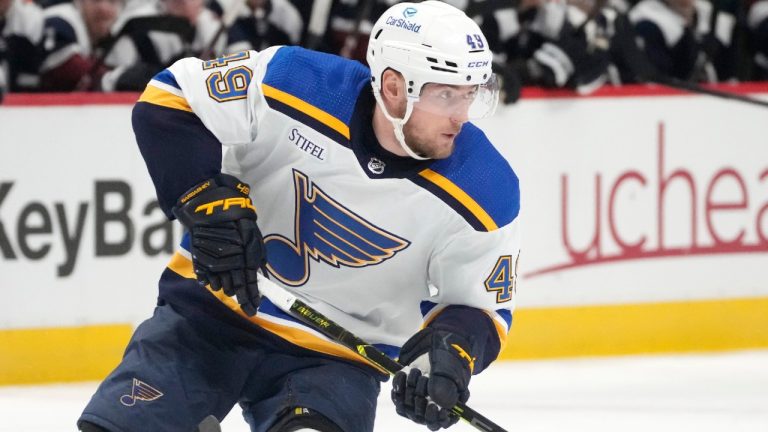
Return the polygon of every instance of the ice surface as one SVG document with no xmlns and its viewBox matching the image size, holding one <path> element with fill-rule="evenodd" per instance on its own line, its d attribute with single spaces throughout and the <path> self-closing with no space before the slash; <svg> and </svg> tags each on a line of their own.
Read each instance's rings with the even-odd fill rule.
<svg viewBox="0 0 768 432">
<path fill-rule="evenodd" d="M 545 431 L 590 432 L 608 431 L 635 432 L 741 432 L 768 432 L 768 351 L 747 351 L 720 354 L 660 356 L 643 356 L 498 363 L 472 380 L 470 405 L 511 432 Z M 44 432 L 75 431 L 74 422 L 97 385 L 97 382 L 61 385 L 0 387 L 0 432 Z M 397 416 L 388 396 L 390 386 L 388 382 L 382 389 L 375 432 L 404 432 L 429 430 Z M 249 432 L 236 407 L 222 424 L 223 432 Z M 455 432 L 476 430 L 461 423 L 449 430 Z"/>
</svg>

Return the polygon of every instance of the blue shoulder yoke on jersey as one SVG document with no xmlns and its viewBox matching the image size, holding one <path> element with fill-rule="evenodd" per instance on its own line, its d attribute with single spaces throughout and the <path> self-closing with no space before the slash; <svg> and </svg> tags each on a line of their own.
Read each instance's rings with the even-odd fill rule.
<svg viewBox="0 0 768 432">
<path fill-rule="evenodd" d="M 519 183 L 517 176 L 504 158 L 493 146 L 481 130 L 471 123 L 465 123 L 456 139 L 454 153 L 448 158 L 435 161 L 429 168 L 422 171 L 412 181 L 423 187 L 445 202 L 464 218 L 476 231 L 493 231 L 510 223 L 518 216 L 520 204 Z"/>
<path fill-rule="evenodd" d="M 358 96 L 364 86 L 369 85 L 370 71 L 360 63 L 329 54 L 322 53 L 297 47 L 283 47 L 278 50 L 269 63 L 266 74 L 262 81 L 262 90 L 269 107 L 303 123 L 342 145 L 349 146 L 349 126 Z"/>
</svg>

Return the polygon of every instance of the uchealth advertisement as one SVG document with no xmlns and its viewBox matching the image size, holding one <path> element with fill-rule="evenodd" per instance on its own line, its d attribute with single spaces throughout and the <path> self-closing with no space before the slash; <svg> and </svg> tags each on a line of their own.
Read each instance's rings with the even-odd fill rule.
<svg viewBox="0 0 768 432">
<path fill-rule="evenodd" d="M 518 309 L 503 359 L 754 349 L 768 346 L 768 156 L 766 108 L 703 96 L 640 95 L 636 96 L 524 100 L 518 105 L 503 108 L 501 115 L 481 123 L 521 178 L 521 219 L 523 238 L 519 270 Z"/>
<path fill-rule="evenodd" d="M 525 99 L 513 106 L 502 107 L 496 117 L 478 122 L 520 177 L 522 242 L 513 326 L 501 359 L 735 349 L 768 347 L 768 112 L 763 108 L 701 96 L 639 95 L 635 96 Z M 114 105 L 0 106 L 0 294 L 0 384 L 100 379 L 116 364 L 135 325 L 152 314 L 157 294 L 157 281 L 181 236 L 180 225 L 168 222 L 156 202 L 154 190 L 130 126 L 131 103 Z"/>
<path fill-rule="evenodd" d="M 553 306 L 768 296 L 768 114 L 768 109 L 704 96 L 669 96 L 572 99 L 538 99 L 504 109 L 501 116 L 483 123 L 489 136 L 508 158 L 521 179 L 523 239 L 518 300 L 520 306 Z"/>
</svg>

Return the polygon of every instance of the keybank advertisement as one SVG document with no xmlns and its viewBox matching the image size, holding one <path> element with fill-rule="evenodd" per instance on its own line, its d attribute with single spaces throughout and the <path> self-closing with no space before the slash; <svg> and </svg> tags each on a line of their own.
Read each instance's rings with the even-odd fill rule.
<svg viewBox="0 0 768 432">
<path fill-rule="evenodd" d="M 498 116 L 480 124 L 510 161 L 521 179 L 523 244 L 517 300 L 519 307 L 617 304 L 767 296 L 768 290 L 768 125 L 764 109 L 697 96 L 645 97 L 525 100 L 516 106 L 502 108 Z M 0 277 L 0 329 L 136 322 L 150 315 L 157 295 L 157 280 L 180 237 L 180 226 L 167 222 L 155 201 L 154 190 L 130 129 L 130 105 L 58 107 L 1 107 L 2 138 L 0 149 Z"/>
<path fill-rule="evenodd" d="M 0 281 L 3 300 L 0 304 L 0 328 L 18 328 L 81 325 L 100 323 L 136 323 L 150 315 L 157 296 L 157 280 L 181 234 L 180 228 L 168 222 L 156 203 L 154 190 L 134 139 L 130 124 L 131 105 L 115 106 L 0 108 L 0 122 L 3 131 L 0 148 L 0 266 L 4 275 Z"/>
</svg>

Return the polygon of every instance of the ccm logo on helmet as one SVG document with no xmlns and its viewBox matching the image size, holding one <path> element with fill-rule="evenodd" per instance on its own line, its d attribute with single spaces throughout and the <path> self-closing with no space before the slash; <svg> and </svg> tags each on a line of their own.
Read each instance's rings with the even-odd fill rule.
<svg viewBox="0 0 768 432">
<path fill-rule="evenodd" d="M 489 62 L 489 61 L 485 60 L 487 61 L 477 61 L 469 62 L 468 67 L 468 68 L 472 68 L 483 67 L 488 66 Z"/>
</svg>

